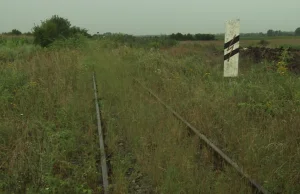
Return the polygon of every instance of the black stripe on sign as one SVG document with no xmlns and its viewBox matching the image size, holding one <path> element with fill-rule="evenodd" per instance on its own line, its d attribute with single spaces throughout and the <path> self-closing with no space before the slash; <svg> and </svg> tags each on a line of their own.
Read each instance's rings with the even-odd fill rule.
<svg viewBox="0 0 300 194">
<path fill-rule="evenodd" d="M 224 56 L 224 61 L 227 60 L 229 60 L 230 57 L 234 56 L 234 55 L 239 53 L 239 48 L 236 48 L 236 49 L 232 51 L 225 55 Z"/>
<path fill-rule="evenodd" d="M 238 42 L 240 39 L 240 35 L 236 36 L 231 40 L 224 44 L 224 49 L 226 49 L 231 46 Z"/>
</svg>

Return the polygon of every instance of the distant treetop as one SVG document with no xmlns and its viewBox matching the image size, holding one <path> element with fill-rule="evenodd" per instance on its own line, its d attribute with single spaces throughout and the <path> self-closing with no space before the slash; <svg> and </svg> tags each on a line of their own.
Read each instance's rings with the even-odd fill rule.
<svg viewBox="0 0 300 194">
<path fill-rule="evenodd" d="M 298 36 L 300 36 L 300 27 L 298 27 L 295 31 L 295 35 Z"/>
</svg>

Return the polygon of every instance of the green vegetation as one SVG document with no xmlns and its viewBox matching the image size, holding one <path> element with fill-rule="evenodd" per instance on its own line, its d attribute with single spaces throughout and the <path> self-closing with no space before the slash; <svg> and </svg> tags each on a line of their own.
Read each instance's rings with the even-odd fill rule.
<svg viewBox="0 0 300 194">
<path fill-rule="evenodd" d="M 13 29 L 11 33 L 13 35 L 21 35 L 22 33 L 22 32 L 16 29 Z"/>
<path fill-rule="evenodd" d="M 291 39 L 292 36 L 299 36 L 300 34 L 300 28 L 298 28 L 294 31 L 285 31 L 269 29 L 266 33 L 261 32 L 255 33 L 240 33 L 241 40 L 242 39 L 247 40 L 251 40 L 268 39 L 280 39 L 282 38 Z M 219 40 L 224 38 L 224 34 L 216 34 L 216 39 L 218 39 Z"/>
<path fill-rule="evenodd" d="M 110 34 L 102 35 L 95 35 L 93 38 L 96 40 L 102 40 L 102 42 L 106 42 L 105 46 L 106 45 L 109 45 L 114 47 L 115 48 L 116 48 L 121 45 L 124 45 L 129 47 L 150 48 L 155 48 L 168 47 L 176 45 L 178 42 L 175 40 L 171 39 L 167 36 L 153 36 L 141 37 L 143 36 L 138 37 L 131 35 L 119 33 L 114 33 L 116 34 L 108 33 Z"/>
<path fill-rule="evenodd" d="M 296 36 L 300 36 L 300 27 L 295 30 L 295 34 Z"/>
<path fill-rule="evenodd" d="M 87 49 L 87 41 L 83 36 L 72 37 L 66 40 L 57 40 L 46 48 L 42 48 L 38 45 L 33 44 L 33 37 L 17 37 L 4 35 L 0 39 L 0 128 L 0 193 L 101 193 L 100 183 L 101 177 L 98 166 L 99 156 L 95 122 L 93 96 L 90 70 L 86 63 L 84 56 Z"/>
<path fill-rule="evenodd" d="M 13 35 L 17 36 L 22 35 L 22 32 L 16 29 L 14 29 L 10 32 L 2 33 L 5 35 Z"/>
<path fill-rule="evenodd" d="M 210 40 L 215 40 L 215 35 L 211 34 L 201 34 L 199 33 L 194 35 L 190 34 L 184 34 L 178 33 L 174 34 L 174 33 L 168 36 L 171 37 L 169 38 L 179 41 L 189 41 Z"/>
<path fill-rule="evenodd" d="M 3 62 L 12 62 L 18 59 L 21 59 L 25 57 L 29 57 L 31 54 L 40 49 L 40 48 L 33 45 L 33 40 L 32 38 L 24 37 L 12 36 L 14 37 L 4 37 L 0 36 L 0 65 L 2 61 Z"/>
<path fill-rule="evenodd" d="M 251 59 L 241 58 L 239 78 L 223 79 L 223 46 L 223 42 L 218 46 L 216 41 L 201 43 L 181 44 L 167 36 L 155 37 L 138 37 L 122 34 L 94 35 L 90 40 L 86 30 L 73 26 L 64 18 L 54 16 L 34 29 L 34 37 L 1 35 L 0 40 L 0 148 L 0 193 L 101 193 L 100 153 L 98 143 L 92 82 L 92 71 L 96 72 L 99 90 L 99 103 L 101 107 L 105 133 L 105 141 L 111 169 L 110 178 L 112 193 L 251 193 L 250 189 L 240 178 L 232 168 L 220 164 L 208 148 L 181 123 L 138 85 L 132 79 L 137 78 L 141 81 L 244 168 L 248 174 L 272 193 L 299 193 L 300 167 L 299 141 L 300 133 L 300 87 L 299 76 L 288 71 L 287 64 L 289 53 L 285 50 L 277 63 L 271 61 L 255 64 Z M 261 38 L 260 44 L 273 43 L 269 38 Z M 290 39 L 286 38 L 283 43 L 289 44 Z"/>
<path fill-rule="evenodd" d="M 262 46 L 266 46 L 270 44 L 270 42 L 266 40 L 262 39 L 263 40 L 260 40 L 258 44 Z"/>
<path fill-rule="evenodd" d="M 286 60 L 284 54 L 281 62 L 277 64 L 264 63 L 259 65 L 242 59 L 240 77 L 235 79 L 222 79 L 222 64 L 218 64 L 222 56 L 217 57 L 209 56 L 215 48 L 210 48 L 191 45 L 172 47 L 164 52 L 160 51 L 149 52 L 144 50 L 125 47 L 121 47 L 99 53 L 102 47 L 98 46 L 91 61 L 98 61 L 97 70 L 99 81 L 102 108 L 108 132 L 107 140 L 109 151 L 114 154 L 111 160 L 113 171 L 113 181 L 116 192 L 127 193 L 131 187 L 132 181 L 139 173 L 127 177 L 126 170 L 133 168 L 142 172 L 146 178 L 141 184 L 141 188 L 149 187 L 158 193 L 178 193 L 183 191 L 189 193 L 250 193 L 246 186 L 239 182 L 240 180 L 230 168 L 225 168 L 225 172 L 218 171 L 210 158 L 209 152 L 198 142 L 197 138 L 189 135 L 186 128 L 181 124 L 157 102 L 133 82 L 132 78 L 136 77 L 142 81 L 202 132 L 210 138 L 227 153 L 241 164 L 246 172 L 273 193 L 298 193 L 300 188 L 297 184 L 300 156 L 297 151 L 299 134 L 298 126 L 300 113 L 299 78 L 287 72 L 284 64 Z M 269 65 L 274 65 L 277 71 L 270 70 Z"/>
<path fill-rule="evenodd" d="M 59 40 L 65 40 L 71 37 L 73 37 L 77 34 L 85 35 L 90 37 L 86 29 L 82 29 L 78 27 L 74 26 L 71 27 L 71 23 L 66 19 L 55 15 L 45 21 L 42 21 L 41 25 L 39 26 L 35 26 L 33 29 L 34 43 L 43 47 L 46 47 L 53 43 L 54 41 Z"/>
<path fill-rule="evenodd" d="M 89 88 L 90 84 L 89 75 L 82 64 L 81 53 L 75 50 L 58 50 L 56 51 L 39 51 L 31 57 L 9 63 L 1 64 L 0 79 L 0 106 L 1 110 L 0 121 L 0 192 L 11 193 L 90 193 L 92 190 L 96 192 L 100 190 L 98 181 L 100 176 L 98 172 L 96 161 L 98 157 L 96 138 L 94 131 L 92 94 Z"/>
<path fill-rule="evenodd" d="M 267 36 L 293 36 L 296 34 L 293 32 L 286 32 L 279 30 L 275 30 L 269 29 L 267 32 Z"/>
</svg>

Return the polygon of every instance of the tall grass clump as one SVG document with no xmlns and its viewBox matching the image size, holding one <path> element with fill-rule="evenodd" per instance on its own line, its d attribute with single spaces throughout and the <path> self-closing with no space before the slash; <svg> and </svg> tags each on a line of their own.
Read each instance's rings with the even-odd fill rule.
<svg viewBox="0 0 300 194">
<path fill-rule="evenodd" d="M 145 48 L 149 49 L 150 48 L 157 49 L 163 47 L 171 47 L 177 45 L 177 41 L 172 39 L 167 36 L 144 36 L 146 37 L 140 36 L 135 36 L 126 34 L 122 34 L 120 33 L 118 34 L 113 34 L 106 36 L 98 36 L 95 38 L 100 39 L 106 41 L 107 44 L 109 44 L 115 48 L 119 46 L 127 46 L 131 48 Z"/>
<path fill-rule="evenodd" d="M 0 36 L 0 63 L 8 62 L 12 62 L 19 59 L 23 59 L 24 57 L 28 57 L 35 52 L 41 49 L 39 48 L 41 47 L 33 45 L 33 38 L 29 37 L 16 37 L 4 36 Z"/>
<path fill-rule="evenodd" d="M 99 185 L 100 176 L 97 164 L 99 157 L 97 147 L 97 136 L 95 135 L 93 95 L 89 69 L 85 64 L 82 51 L 70 48 L 62 48 L 58 49 L 47 49 L 38 51 L 30 58 L 21 59 L 11 62 L 5 62 L 1 64 L 0 73 L 0 171 L 0 192 L 7 193 L 100 193 L 101 189 Z"/>
</svg>

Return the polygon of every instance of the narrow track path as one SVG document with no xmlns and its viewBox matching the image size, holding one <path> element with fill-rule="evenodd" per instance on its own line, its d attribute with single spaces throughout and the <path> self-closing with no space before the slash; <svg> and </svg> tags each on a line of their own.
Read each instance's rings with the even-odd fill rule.
<svg viewBox="0 0 300 194">
<path fill-rule="evenodd" d="M 97 87 L 96 82 L 95 73 L 93 73 L 93 82 L 95 97 L 95 103 L 97 118 L 97 124 L 99 139 L 100 150 L 101 156 L 101 162 L 102 176 L 103 182 L 104 194 L 108 194 L 109 192 L 109 187 L 108 174 L 108 170 L 106 161 L 106 156 L 104 144 L 103 131 L 101 126 L 101 122 L 100 111 L 98 102 Z"/>
</svg>

